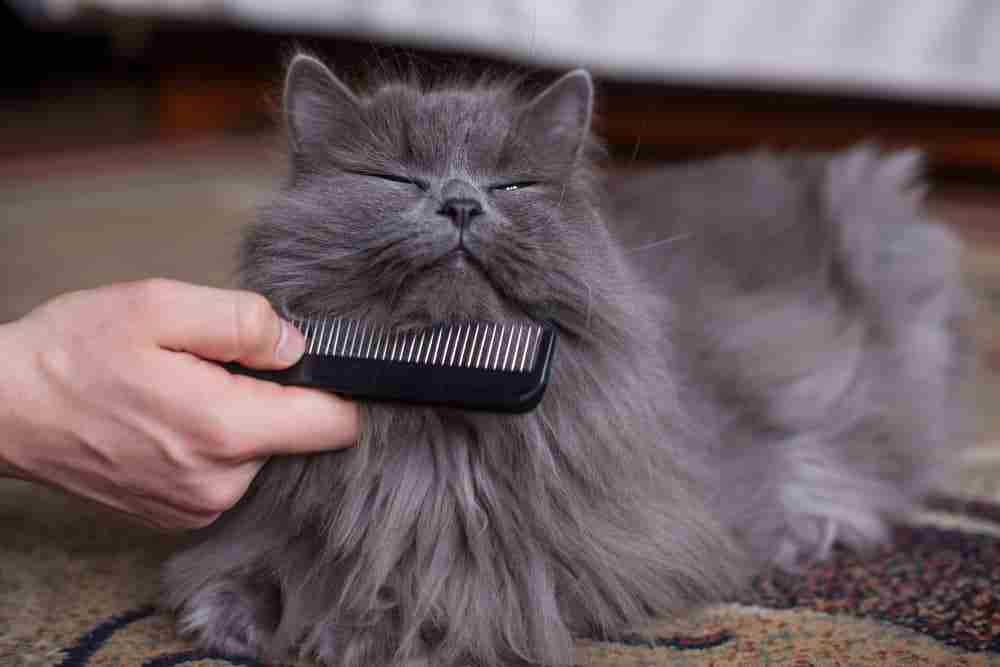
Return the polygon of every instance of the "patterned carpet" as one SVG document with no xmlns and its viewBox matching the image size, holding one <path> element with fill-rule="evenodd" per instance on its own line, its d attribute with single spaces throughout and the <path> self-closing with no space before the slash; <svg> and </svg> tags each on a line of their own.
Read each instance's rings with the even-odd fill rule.
<svg viewBox="0 0 1000 667">
<path fill-rule="evenodd" d="M 579 641 L 578 664 L 599 667 L 746 665 L 1000 665 L 1000 504 L 940 499 L 937 510 L 918 523 L 897 528 L 894 545 L 865 556 L 839 551 L 831 561 L 798 574 L 762 578 L 745 600 L 709 610 L 698 618 L 653 627 L 617 642 Z M 0 528 L 4 536 L 0 554 L 0 661 L 4 667 L 106 667 L 132 665 L 143 667 L 257 665 L 252 661 L 198 653 L 175 636 L 169 616 L 155 610 L 158 564 L 182 542 L 85 512 L 65 497 L 18 482 L 4 482 L 0 489 Z"/>
<path fill-rule="evenodd" d="M 579 641 L 578 664 L 596 667 L 811 665 L 873 666 L 878 665 L 1000 665 L 1000 447 L 986 442 L 967 456 L 966 473 L 956 488 L 946 489 L 932 511 L 895 531 L 895 545 L 865 556 L 839 551 L 830 562 L 797 574 L 762 578 L 746 599 L 709 610 L 697 618 L 656 626 L 617 642 Z M 225 261 L 239 228 L 275 181 L 273 168 L 238 151 L 235 157 L 209 162 L 192 160 L 190 154 L 158 159 L 152 172 L 145 154 L 129 163 L 128 174 L 100 171 L 49 184 L 0 183 L 0 321 L 17 316 L 41 300 L 66 289 L 155 273 L 215 284 L 226 283 Z M 255 664 L 222 656 L 202 656 L 176 637 L 169 617 L 156 610 L 158 572 L 163 559 L 184 542 L 98 515 L 62 495 L 20 482 L 0 481 L 0 667 L 219 667 Z M 970 276 L 987 303 L 980 328 L 994 366 L 999 368 L 1000 296 L 1000 246 L 979 240 L 971 226 L 966 236 L 978 241 L 968 263 Z M 996 378 L 988 377 L 976 393 L 993 404 Z"/>
</svg>

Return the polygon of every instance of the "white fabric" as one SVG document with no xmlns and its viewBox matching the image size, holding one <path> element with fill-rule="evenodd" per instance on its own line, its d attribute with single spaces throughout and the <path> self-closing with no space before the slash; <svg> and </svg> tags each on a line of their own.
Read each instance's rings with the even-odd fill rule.
<svg viewBox="0 0 1000 667">
<path fill-rule="evenodd" d="M 120 11 L 203 17 L 262 28 L 391 40 L 419 46 L 468 49 L 514 58 L 523 62 L 566 67 L 587 66 L 599 73 L 634 80 L 779 86 L 800 89 L 872 93 L 885 96 L 1000 105 L 1000 0 L 621 0 L 617 2 L 573 0 L 41 0 L 53 15 L 68 16 L 83 7 L 93 6 Z"/>
</svg>

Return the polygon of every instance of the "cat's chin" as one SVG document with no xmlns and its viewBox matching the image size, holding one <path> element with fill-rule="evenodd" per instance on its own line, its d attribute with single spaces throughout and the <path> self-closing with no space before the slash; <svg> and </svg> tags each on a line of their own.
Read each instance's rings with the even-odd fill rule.
<svg viewBox="0 0 1000 667">
<path fill-rule="evenodd" d="M 463 247 L 457 247 L 445 255 L 439 262 L 445 271 L 450 270 L 457 275 L 473 272 L 485 278 L 485 272 L 476 257 L 468 250 Z"/>
<path fill-rule="evenodd" d="M 446 322 L 454 322 L 470 320 L 505 321 L 524 318 L 526 314 L 515 304 L 511 303 L 495 285 L 483 265 L 468 251 L 456 249 L 412 278 L 397 295 L 389 316 L 398 327 L 423 326 Z"/>
<path fill-rule="evenodd" d="M 445 273 L 451 273 L 455 281 L 467 281 L 473 283 L 481 283 L 502 297 L 502 295 L 491 278 L 489 272 L 475 254 L 465 249 L 455 249 L 443 261 Z"/>
</svg>

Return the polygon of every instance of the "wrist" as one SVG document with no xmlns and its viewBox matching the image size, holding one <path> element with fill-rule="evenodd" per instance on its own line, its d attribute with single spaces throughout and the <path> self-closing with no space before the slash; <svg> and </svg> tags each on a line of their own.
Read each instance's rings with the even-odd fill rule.
<svg viewBox="0 0 1000 667">
<path fill-rule="evenodd" d="M 31 427 L 24 413 L 24 403 L 27 398 L 28 379 L 31 367 L 31 355 L 21 336 L 22 320 L 0 324 L 0 354 L 6 361 L 3 375 L 0 379 L 0 478 L 5 477 L 27 479 L 31 477 L 27 468 L 23 463 L 21 454 L 30 438 Z"/>
</svg>

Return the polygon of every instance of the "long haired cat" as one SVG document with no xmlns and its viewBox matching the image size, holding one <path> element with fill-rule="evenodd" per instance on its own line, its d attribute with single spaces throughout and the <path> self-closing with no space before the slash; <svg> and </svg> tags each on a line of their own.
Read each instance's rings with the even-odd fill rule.
<svg viewBox="0 0 1000 667">
<path fill-rule="evenodd" d="M 862 149 L 832 157 L 753 155 L 603 182 L 593 168 L 592 83 L 586 72 L 573 71 L 533 97 L 504 83 L 456 83 L 428 88 L 402 81 L 353 92 L 316 59 L 298 55 L 286 75 L 285 106 L 292 159 L 291 180 L 248 233 L 244 248 L 244 282 L 288 314 L 335 314 L 403 328 L 472 318 L 499 321 L 525 317 L 551 323 L 561 334 L 548 392 L 537 410 L 517 417 L 400 405 L 364 404 L 362 440 L 352 450 L 270 460 L 241 502 L 167 565 L 167 594 L 183 631 L 216 651 L 278 659 L 299 653 L 331 666 L 572 664 L 574 635 L 605 637 L 733 595 L 761 568 L 825 555 L 836 539 L 860 545 L 883 538 L 887 519 L 911 509 L 928 486 L 962 419 L 954 390 L 966 366 L 957 328 L 965 305 L 958 281 L 958 244 L 944 229 L 922 223 L 911 160 Z"/>
</svg>

